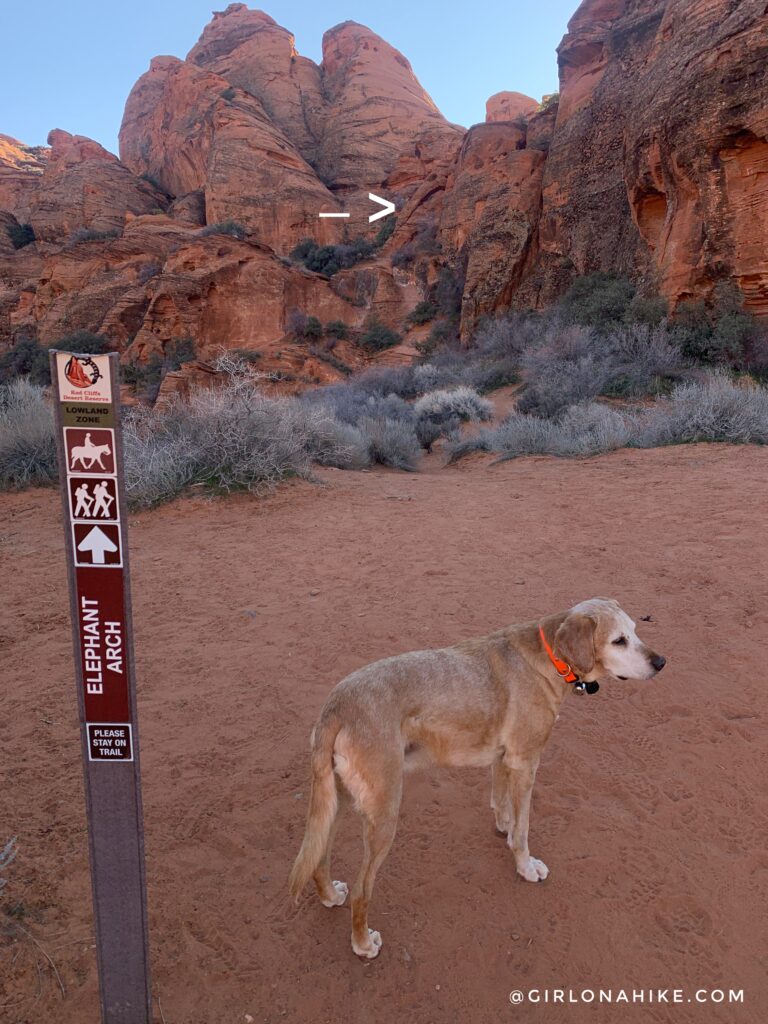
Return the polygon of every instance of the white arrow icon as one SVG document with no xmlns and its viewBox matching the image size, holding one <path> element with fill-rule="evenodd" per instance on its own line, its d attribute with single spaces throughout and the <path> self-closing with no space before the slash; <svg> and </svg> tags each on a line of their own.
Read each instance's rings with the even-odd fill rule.
<svg viewBox="0 0 768 1024">
<path fill-rule="evenodd" d="M 77 546 L 78 551 L 91 553 L 93 564 L 105 564 L 105 552 L 113 553 L 118 550 L 117 545 L 96 525 L 83 539 Z"/>
<path fill-rule="evenodd" d="M 384 209 L 377 212 L 377 213 L 370 215 L 368 219 L 370 223 L 387 216 L 395 211 L 395 204 L 372 193 L 368 193 L 369 200 L 377 203 L 384 207 Z"/>
</svg>

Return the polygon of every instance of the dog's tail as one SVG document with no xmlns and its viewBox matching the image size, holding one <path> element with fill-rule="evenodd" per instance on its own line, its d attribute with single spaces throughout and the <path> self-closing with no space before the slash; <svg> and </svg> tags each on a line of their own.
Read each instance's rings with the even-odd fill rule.
<svg viewBox="0 0 768 1024">
<path fill-rule="evenodd" d="M 322 859 L 327 846 L 331 830 L 338 808 L 338 799 L 333 762 L 333 749 L 341 724 L 336 718 L 319 721 L 313 733 L 312 744 L 311 769 L 312 773 L 310 799 L 305 833 L 301 848 L 291 871 L 289 879 L 289 891 L 296 901 Z"/>
</svg>

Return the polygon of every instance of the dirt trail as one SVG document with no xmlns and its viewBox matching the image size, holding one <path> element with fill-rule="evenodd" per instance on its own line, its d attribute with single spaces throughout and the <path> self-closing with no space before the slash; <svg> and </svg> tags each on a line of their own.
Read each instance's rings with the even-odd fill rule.
<svg viewBox="0 0 768 1024">
<path fill-rule="evenodd" d="M 698 446 L 616 453 L 584 462 L 531 458 L 492 467 L 484 456 L 421 474 L 323 472 L 323 487 L 298 481 L 263 499 L 185 500 L 130 518 L 154 984 L 167 1024 L 298 1022 L 611 1021 L 756 1022 L 766 1020 L 766 830 L 765 636 L 768 617 L 768 550 L 765 543 L 768 451 L 752 447 Z M 552 870 L 546 884 L 533 886 L 515 877 L 513 859 L 491 826 L 488 771 L 438 772 L 409 778 L 397 840 L 380 876 L 370 919 L 385 938 L 380 959 L 364 965 L 350 953 L 348 909 L 328 911 L 307 894 L 297 908 L 288 901 L 285 881 L 302 833 L 306 807 L 308 731 L 330 687 L 352 669 L 383 655 L 453 642 L 593 596 L 614 595 L 639 620 L 642 633 L 670 662 L 658 681 L 605 685 L 595 697 L 568 698 L 543 759 L 534 799 L 530 847 Z M 20 854 L 0 898 L 0 1020 L 87 1024 L 99 1020 L 89 904 L 90 895 L 59 507 L 55 492 L 1 496 L 2 624 L 0 839 L 18 833 Z M 510 1006 L 509 990 L 562 987 L 679 989 L 744 988 L 744 1006 Z M 338 843 L 333 876 L 352 880 L 360 854 L 357 823 L 346 822 Z M 12 924 L 21 919 L 55 959 L 68 994 L 62 999 L 49 970 L 37 977 L 37 950 Z"/>
</svg>

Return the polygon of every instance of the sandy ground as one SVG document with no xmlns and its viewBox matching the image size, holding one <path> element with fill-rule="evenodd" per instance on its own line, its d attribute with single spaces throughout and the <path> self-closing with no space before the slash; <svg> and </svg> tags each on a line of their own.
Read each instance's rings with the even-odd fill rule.
<svg viewBox="0 0 768 1024">
<path fill-rule="evenodd" d="M 296 481 L 266 498 L 188 499 L 130 518 L 153 965 L 156 1020 L 169 1024 L 261 1022 L 418 1022 L 584 1021 L 756 1022 L 768 1019 L 765 981 L 768 805 L 765 719 L 768 550 L 765 541 L 768 450 L 701 446 L 613 454 L 584 462 L 531 458 L 493 467 L 484 456 L 417 474 L 324 472 L 321 486 Z M 534 799 L 530 848 L 550 866 L 550 879 L 538 887 L 516 878 L 512 856 L 492 828 L 487 770 L 441 771 L 409 778 L 396 844 L 380 875 L 370 919 L 385 939 L 380 959 L 363 964 L 350 953 L 348 909 L 326 910 L 307 892 L 297 908 L 286 897 L 286 878 L 304 827 L 309 730 L 327 692 L 347 672 L 380 656 L 451 642 L 563 607 L 590 595 L 614 595 L 641 623 L 642 633 L 670 662 L 655 682 L 605 685 L 595 697 L 568 698 L 543 759 Z M 59 506 L 54 492 L 1 496 L 2 639 L 0 839 L 17 833 L 20 853 L 0 897 L 0 1020 L 88 1024 L 99 1020 L 83 803 Z M 683 989 L 680 1005 L 511 1006 L 511 989 Z M 360 856 L 358 823 L 350 818 L 341 829 L 333 875 L 352 881 Z M 744 1005 L 702 1006 L 687 1002 L 696 989 L 744 989 Z M 17 922 L 39 941 L 56 963 L 66 991 L 63 997 L 43 956 Z"/>
</svg>

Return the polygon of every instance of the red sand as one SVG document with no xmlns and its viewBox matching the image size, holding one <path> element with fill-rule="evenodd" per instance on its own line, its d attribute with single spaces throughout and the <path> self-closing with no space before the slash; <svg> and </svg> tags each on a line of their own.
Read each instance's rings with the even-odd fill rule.
<svg viewBox="0 0 768 1024">
<path fill-rule="evenodd" d="M 584 462 L 532 458 L 493 467 L 483 458 L 418 474 L 325 472 L 325 487 L 297 482 L 267 498 L 189 499 L 130 518 L 154 989 L 167 1024 L 242 1022 L 409 1022 L 584 1021 L 756 1022 L 767 1019 L 765 977 L 768 802 L 764 713 L 768 562 L 765 534 L 768 451 L 750 447 L 701 446 L 614 454 Z M 307 893 L 297 908 L 287 899 L 286 878 L 304 827 L 310 727 L 330 687 L 352 669 L 384 655 L 452 642 L 595 595 L 614 595 L 641 623 L 641 632 L 670 662 L 655 682 L 605 685 L 595 697 L 568 698 L 544 756 L 534 797 L 530 847 L 552 870 L 546 884 L 533 886 L 516 877 L 511 854 L 492 829 L 488 771 L 437 771 L 408 779 L 399 834 L 379 878 L 370 919 L 385 941 L 379 960 L 362 964 L 349 949 L 349 909 L 328 911 Z M 81 1024 L 99 1020 L 84 817 L 59 506 L 55 492 L 2 495 L 2 756 L 0 840 L 18 833 L 19 855 L 0 898 L 0 1019 Z M 697 988 L 744 989 L 744 1005 L 510 1006 L 510 989 L 561 988 L 681 988 L 687 1000 Z M 357 821 L 342 826 L 332 875 L 351 881 L 361 856 Z M 65 998 L 35 945 L 14 924 L 23 907 L 23 926 L 45 946 L 60 970 Z"/>
</svg>

